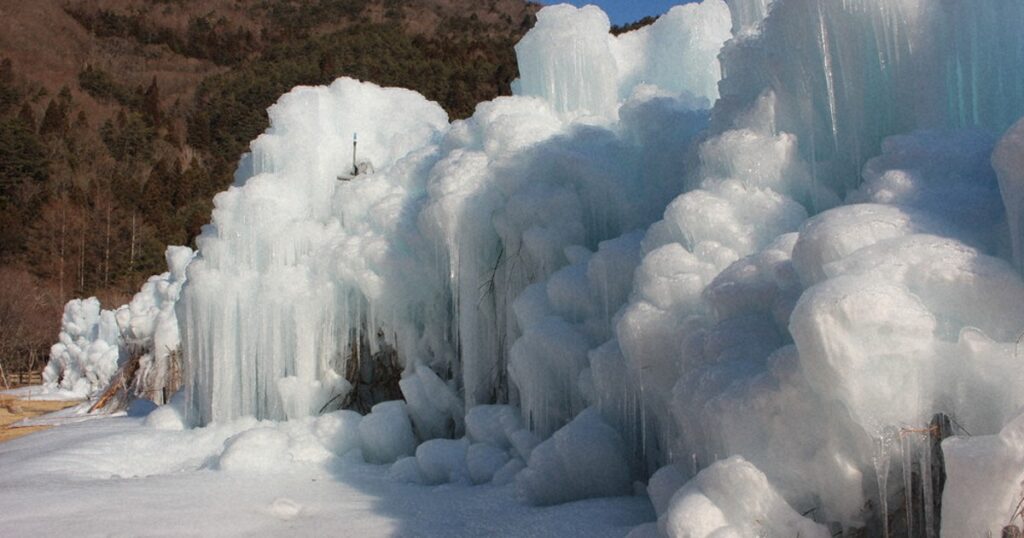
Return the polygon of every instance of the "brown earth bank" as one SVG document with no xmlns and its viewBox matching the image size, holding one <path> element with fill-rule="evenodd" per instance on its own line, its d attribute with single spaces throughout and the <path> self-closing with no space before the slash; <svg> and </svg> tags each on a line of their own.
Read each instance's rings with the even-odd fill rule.
<svg viewBox="0 0 1024 538">
<path fill-rule="evenodd" d="M 76 405 L 81 402 L 71 401 L 23 400 L 0 394 L 0 443 L 21 437 L 32 433 L 50 428 L 52 426 L 38 426 L 16 427 L 13 425 L 26 418 L 33 418 Z"/>
</svg>

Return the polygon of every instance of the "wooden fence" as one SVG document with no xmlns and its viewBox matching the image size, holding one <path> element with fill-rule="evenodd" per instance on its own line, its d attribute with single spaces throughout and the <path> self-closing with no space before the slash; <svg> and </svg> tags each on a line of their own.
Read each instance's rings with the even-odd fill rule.
<svg viewBox="0 0 1024 538">
<path fill-rule="evenodd" d="M 11 387 L 30 385 L 38 385 L 42 384 L 42 375 L 41 371 L 30 371 L 28 372 L 5 372 L 7 380 Z M 0 380 L 0 385 L 2 385 L 2 380 Z"/>
</svg>

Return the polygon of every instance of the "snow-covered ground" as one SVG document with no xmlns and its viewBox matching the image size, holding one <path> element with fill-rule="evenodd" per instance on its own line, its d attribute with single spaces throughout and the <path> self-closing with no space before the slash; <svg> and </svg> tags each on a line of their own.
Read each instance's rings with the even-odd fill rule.
<svg viewBox="0 0 1024 538">
<path fill-rule="evenodd" d="M 13 537 L 66 535 L 83 536 L 522 536 L 625 536 L 633 526 L 655 518 L 650 504 L 645 497 L 608 498 L 580 501 L 552 507 L 530 507 L 517 499 L 514 486 L 422 485 L 400 483 L 388 477 L 388 467 L 363 463 L 360 458 L 326 455 L 316 441 L 307 442 L 292 455 L 265 449 L 254 461 L 236 462 L 226 470 L 219 465 L 226 440 L 252 429 L 287 430 L 288 426 L 244 420 L 236 424 L 181 431 L 155 430 L 140 417 L 116 417 L 65 425 L 0 445 L 0 535 Z M 304 428 L 291 428 L 297 437 Z"/>
</svg>

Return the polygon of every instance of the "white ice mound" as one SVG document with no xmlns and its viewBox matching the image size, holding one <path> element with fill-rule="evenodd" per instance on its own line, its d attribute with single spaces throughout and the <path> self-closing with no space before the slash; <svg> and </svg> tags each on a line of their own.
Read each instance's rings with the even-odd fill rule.
<svg viewBox="0 0 1024 538">
<path fill-rule="evenodd" d="M 363 456 L 366 461 L 373 463 L 391 463 L 404 456 L 411 456 L 416 449 L 416 441 L 405 403 L 400 401 L 392 401 L 378 404 L 374 406 L 370 414 L 363 417 L 358 427 Z"/>
<path fill-rule="evenodd" d="M 794 536 L 824 538 L 830 536 L 828 529 L 800 515 L 774 490 L 763 473 L 741 457 L 736 456 L 716 463 L 705 469 L 673 495 L 666 512 L 659 519 L 659 527 L 664 535 L 674 538 L 736 537 L 753 536 Z"/>
<path fill-rule="evenodd" d="M 164 404 L 181 380 L 180 363 L 172 364 L 171 355 L 179 350 L 179 325 L 176 313 L 176 304 L 185 279 L 186 268 L 193 257 L 193 251 L 186 247 L 170 246 L 165 253 L 169 271 L 149 278 L 130 303 L 113 310 L 103 310 L 97 299 L 73 300 L 66 305 L 58 343 L 52 347 L 50 360 L 43 373 L 44 384 L 71 391 L 82 397 L 89 397 L 106 388 L 119 367 L 130 358 L 137 357 L 141 361 L 135 379 L 127 380 L 140 397 Z"/>
<path fill-rule="evenodd" d="M 652 84 L 674 95 L 685 95 L 705 99 L 709 106 L 718 96 L 717 84 L 720 77 L 718 52 L 730 36 L 731 16 L 724 0 L 705 0 L 701 3 L 675 7 L 650 26 L 616 37 L 609 35 L 610 22 L 606 14 L 595 6 L 576 8 L 565 3 L 539 11 L 536 25 L 516 46 L 520 72 L 516 93 L 543 98 L 555 111 L 569 116 L 590 115 L 605 119 L 616 118 L 619 104 L 628 97 L 639 83 Z"/>
<path fill-rule="evenodd" d="M 680 170 L 691 157 L 682 151 L 707 124 L 709 100 L 695 99 L 681 71 L 659 79 L 672 53 L 685 49 L 697 64 L 716 63 L 715 54 L 728 35 L 728 11 L 720 0 L 688 7 L 628 39 L 639 55 L 664 54 L 648 75 L 613 80 L 612 115 L 597 123 L 558 113 L 551 96 L 517 95 L 481 104 L 471 118 L 449 124 L 440 107 L 411 92 L 340 79 L 328 88 L 296 88 L 270 110 L 271 128 L 255 141 L 238 169 L 236 185 L 216 197 L 213 223 L 203 231 L 178 308 L 189 380 L 190 420 L 201 424 L 248 415 L 272 419 L 302 417 L 340 405 L 348 391 L 366 392 L 339 382 L 356 360 L 363 369 L 387 355 L 404 371 L 401 387 L 420 441 L 463 433 L 462 413 L 473 405 L 524 398 L 534 417 L 528 424 L 550 434 L 585 406 L 573 385 L 586 364 L 585 350 L 608 337 L 616 306 L 627 295 L 639 230 L 647 227 L 680 190 Z M 555 308 L 589 316 L 579 341 L 572 359 L 546 365 L 513 358 L 512 348 L 525 330 L 513 306 L 522 292 L 610 240 L 631 233 L 628 246 L 602 254 L 587 278 L 590 290 L 603 290 L 604 296 L 574 294 L 569 282 L 550 287 Z M 593 7 L 580 11 L 562 6 L 550 9 L 553 19 L 531 32 L 521 62 L 569 52 L 555 45 L 562 36 L 573 43 L 609 40 L 606 17 Z M 375 173 L 339 182 L 350 164 L 352 132 L 359 132 L 359 154 L 373 160 Z M 539 404 L 542 378 L 577 393 L 570 406 Z M 694 67 L 685 73 L 712 87 L 719 71 Z M 536 332 L 535 346 L 547 347 L 567 331 Z M 541 86 L 562 84 L 560 71 L 544 72 Z M 625 264 L 614 258 L 621 253 L 631 254 Z"/>
<path fill-rule="evenodd" d="M 937 409 L 945 409 L 963 419 L 969 416 L 994 427 L 1024 400 L 992 384 L 990 368 L 1002 363 L 1010 367 L 1014 343 L 1024 327 L 1024 282 L 1008 263 L 982 254 L 958 241 L 927 235 L 905 235 L 864 247 L 825 268 L 834 277 L 806 291 L 794 311 L 789 325 L 810 381 L 820 392 L 844 401 L 857 420 L 872 431 L 891 424 L 924 424 Z"/>
<path fill-rule="evenodd" d="M 527 468 L 520 472 L 516 479 L 517 486 L 529 502 L 540 505 L 556 504 L 591 497 L 628 495 L 632 490 L 631 476 L 624 444 L 620 434 L 606 423 L 595 409 L 587 409 L 547 440 L 535 448 L 530 455 Z"/>
<path fill-rule="evenodd" d="M 288 451 L 289 447 L 289 436 L 285 432 L 273 427 L 257 427 L 243 432 L 225 441 L 225 447 L 217 462 L 218 469 L 231 472 L 258 473 L 264 474 L 269 473 L 282 472 L 286 469 L 285 464 L 292 461 Z"/>
<path fill-rule="evenodd" d="M 1024 495 L 1024 415 L 1018 415 L 997 434 L 984 436 L 955 438 L 945 441 L 942 446 L 947 477 L 942 502 L 942 536 L 1001 535 L 1004 526 L 1011 523 L 1021 528 L 1024 524 L 1019 513 L 1014 513 L 1015 509 L 1019 510 L 1021 499 Z"/>
<path fill-rule="evenodd" d="M 43 373 L 44 384 L 73 392 L 84 398 L 104 389 L 119 367 L 121 338 L 114 312 L 102 309 L 99 300 L 93 297 L 86 299 L 73 299 L 65 305 L 58 342 L 51 347 L 50 359 Z"/>
<path fill-rule="evenodd" d="M 188 359 L 192 418 L 199 423 L 251 414 L 275 418 L 314 413 L 345 387 L 339 384 L 344 358 L 350 351 L 351 318 L 362 306 L 363 296 L 353 296 L 349 287 L 361 286 L 366 296 L 380 295 L 380 277 L 375 271 L 388 253 L 373 233 L 373 220 L 357 225 L 377 201 L 372 217 L 387 220 L 387 198 L 398 196 L 403 188 L 380 181 L 357 179 L 368 192 L 358 195 L 366 205 L 358 215 L 337 208 L 339 177 L 351 164 L 352 133 L 359 133 L 361 157 L 372 160 L 377 169 L 386 169 L 414 151 L 423 151 L 447 126 L 447 116 L 439 106 L 408 90 L 389 89 L 342 78 L 330 87 L 296 89 L 269 110 L 272 127 L 252 144 L 252 153 L 239 173 L 250 175 L 245 183 L 216 196 L 212 223 L 197 240 L 200 256 L 189 266 L 189 282 L 180 305 L 185 353 Z M 281 375 L 294 378 L 287 387 L 302 387 L 282 392 L 277 389 Z M 340 260 L 330 253 L 335 249 L 345 249 L 351 256 Z M 337 283 L 338 272 L 349 277 L 349 282 Z M 338 233 L 346 220 L 349 224 L 349 234 Z"/>
</svg>

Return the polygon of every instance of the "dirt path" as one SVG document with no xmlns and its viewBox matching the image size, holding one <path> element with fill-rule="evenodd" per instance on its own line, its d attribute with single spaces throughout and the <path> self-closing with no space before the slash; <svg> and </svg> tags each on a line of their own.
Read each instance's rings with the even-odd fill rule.
<svg viewBox="0 0 1024 538">
<path fill-rule="evenodd" d="M 10 427 L 12 424 L 26 418 L 31 418 L 76 405 L 78 401 L 53 401 L 31 400 L 21 400 L 6 396 L 0 395 L 0 442 L 8 441 L 38 431 L 47 429 L 51 426 Z"/>
</svg>

